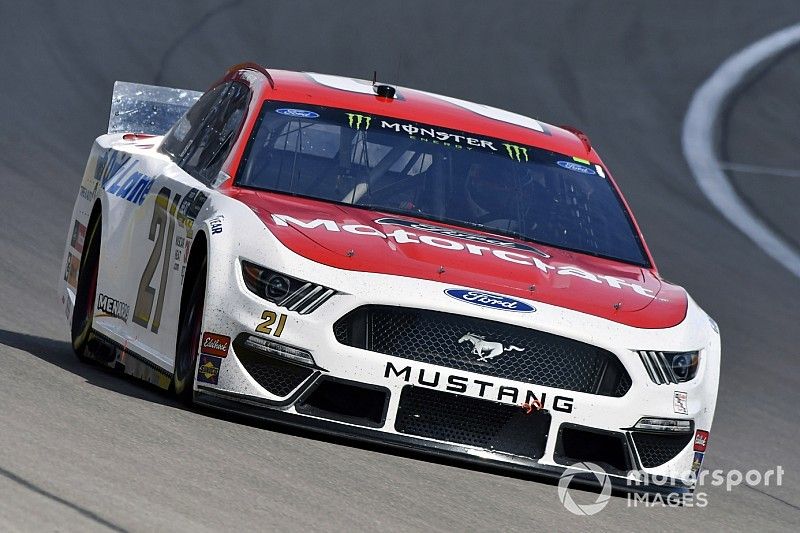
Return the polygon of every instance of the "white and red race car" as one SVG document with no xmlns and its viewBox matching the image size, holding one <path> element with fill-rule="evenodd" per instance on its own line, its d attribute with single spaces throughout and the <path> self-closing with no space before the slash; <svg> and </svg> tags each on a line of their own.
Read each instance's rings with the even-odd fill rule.
<svg viewBox="0 0 800 533">
<path fill-rule="evenodd" d="M 613 179 L 584 134 L 487 106 L 401 87 L 327 75 L 270 70 L 248 63 L 233 68 L 205 94 L 119 82 L 115 86 L 108 134 L 98 137 L 91 151 L 69 229 L 61 294 L 76 353 L 174 391 L 187 401 L 331 432 L 527 471 L 558 475 L 577 462 L 589 473 L 602 468 L 619 487 L 655 474 L 668 479 L 667 490 L 689 491 L 704 454 L 716 402 L 720 363 L 718 327 L 682 289 L 663 280 Z"/>
</svg>

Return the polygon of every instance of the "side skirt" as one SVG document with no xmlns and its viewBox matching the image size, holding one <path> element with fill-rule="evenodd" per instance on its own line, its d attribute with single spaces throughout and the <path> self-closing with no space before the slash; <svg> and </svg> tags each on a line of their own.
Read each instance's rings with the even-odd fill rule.
<svg viewBox="0 0 800 533">
<path fill-rule="evenodd" d="M 172 382 L 173 374 L 133 351 L 129 348 L 93 330 L 88 341 L 89 357 L 100 364 L 122 372 L 133 377 L 147 382 L 166 390 L 170 388 Z"/>
</svg>

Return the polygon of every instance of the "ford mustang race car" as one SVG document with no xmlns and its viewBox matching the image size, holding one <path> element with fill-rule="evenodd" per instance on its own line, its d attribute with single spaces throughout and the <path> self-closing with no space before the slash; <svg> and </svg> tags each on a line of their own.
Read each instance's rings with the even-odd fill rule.
<svg viewBox="0 0 800 533">
<path fill-rule="evenodd" d="M 480 104 L 386 84 L 321 74 L 268 70 L 252 63 L 235 66 L 205 93 L 120 82 L 115 83 L 108 133 L 95 139 L 69 225 L 60 293 L 76 354 L 156 384 L 190 402 L 330 432 L 555 477 L 576 463 L 587 479 L 602 469 L 618 487 L 641 482 L 640 490 L 658 490 L 648 476 L 663 476 L 670 491 L 689 491 L 704 454 L 716 404 L 721 344 L 715 322 L 679 287 L 662 280 L 632 214 L 605 165 L 583 133 Z"/>
</svg>

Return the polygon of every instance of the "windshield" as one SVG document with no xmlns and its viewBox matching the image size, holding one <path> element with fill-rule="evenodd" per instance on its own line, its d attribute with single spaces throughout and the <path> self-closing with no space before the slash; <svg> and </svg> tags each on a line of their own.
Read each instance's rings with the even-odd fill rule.
<svg viewBox="0 0 800 533">
<path fill-rule="evenodd" d="M 315 198 L 485 230 L 553 246 L 642 265 L 649 264 L 630 220 L 602 167 L 583 159 L 489 137 L 408 121 L 334 108 L 293 103 L 265 102 L 237 177 L 237 185 Z"/>
</svg>

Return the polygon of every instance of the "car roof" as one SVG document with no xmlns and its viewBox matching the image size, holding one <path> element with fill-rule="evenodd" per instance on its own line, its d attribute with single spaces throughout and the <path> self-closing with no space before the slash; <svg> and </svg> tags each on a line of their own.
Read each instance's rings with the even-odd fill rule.
<svg viewBox="0 0 800 533">
<path fill-rule="evenodd" d="M 394 97 L 383 97 L 376 94 L 373 82 L 359 79 L 323 74 L 272 69 L 253 66 L 238 66 L 238 73 L 248 69 L 250 76 L 244 76 L 251 80 L 254 69 L 265 76 L 269 83 L 262 83 L 262 100 L 273 100 L 333 107 L 438 126 L 445 128 L 498 138 L 509 142 L 528 145 L 599 162 L 598 158 L 585 136 L 577 130 L 569 130 L 514 113 L 481 104 L 400 86 L 393 86 L 396 91 Z M 240 78 L 234 72 L 230 72 L 232 78 Z"/>
</svg>

